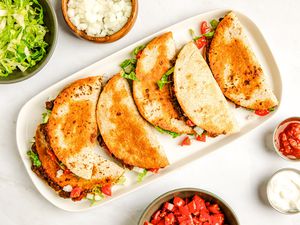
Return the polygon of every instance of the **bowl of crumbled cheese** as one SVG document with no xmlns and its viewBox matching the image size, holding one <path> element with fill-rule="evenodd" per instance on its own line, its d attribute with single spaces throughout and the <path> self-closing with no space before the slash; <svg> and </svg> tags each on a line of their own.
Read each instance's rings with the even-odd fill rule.
<svg viewBox="0 0 300 225">
<path fill-rule="evenodd" d="M 99 43 L 112 42 L 121 38 L 129 32 L 134 24 L 137 16 L 138 6 L 137 0 L 62 0 L 62 13 L 67 24 L 74 34 L 79 37 L 87 40 Z"/>
</svg>

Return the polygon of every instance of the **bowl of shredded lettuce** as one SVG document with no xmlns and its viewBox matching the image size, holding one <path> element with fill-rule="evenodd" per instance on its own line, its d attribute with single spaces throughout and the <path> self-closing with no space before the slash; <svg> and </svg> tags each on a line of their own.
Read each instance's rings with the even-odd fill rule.
<svg viewBox="0 0 300 225">
<path fill-rule="evenodd" d="M 41 70 L 48 62 L 55 48 L 57 37 L 57 20 L 55 12 L 49 0 L 0 0 L 0 83 L 12 83 L 24 80 L 32 76 Z"/>
</svg>

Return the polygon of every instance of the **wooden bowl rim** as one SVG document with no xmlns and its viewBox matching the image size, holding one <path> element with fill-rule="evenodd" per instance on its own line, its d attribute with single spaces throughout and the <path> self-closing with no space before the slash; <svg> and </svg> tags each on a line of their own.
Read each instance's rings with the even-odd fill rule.
<svg viewBox="0 0 300 225">
<path fill-rule="evenodd" d="M 113 42 L 121 38 L 127 34 L 130 31 L 134 24 L 136 20 L 138 12 L 138 0 L 131 0 L 132 4 L 132 9 L 131 14 L 126 23 L 120 30 L 113 34 L 108 36 L 102 37 L 98 37 L 90 36 L 84 31 L 78 30 L 76 26 L 71 22 L 67 14 L 67 10 L 68 6 L 67 5 L 69 0 L 62 0 L 61 3 L 63 5 L 61 5 L 63 17 L 68 26 L 75 35 L 80 38 L 90 41 L 98 43 L 104 43 Z"/>
</svg>

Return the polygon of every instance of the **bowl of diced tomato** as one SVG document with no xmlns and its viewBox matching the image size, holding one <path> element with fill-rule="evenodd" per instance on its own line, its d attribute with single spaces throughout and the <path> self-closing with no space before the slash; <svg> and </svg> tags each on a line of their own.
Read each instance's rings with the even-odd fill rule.
<svg viewBox="0 0 300 225">
<path fill-rule="evenodd" d="M 300 160 L 300 117 L 291 117 L 286 119 L 279 124 L 274 131 L 273 136 L 273 143 L 275 151 L 284 159 L 291 161 L 295 161 L 299 162 Z"/>
<path fill-rule="evenodd" d="M 138 225 L 238 225 L 239 223 L 237 218 L 234 212 L 226 202 L 214 194 L 204 190 L 195 188 L 181 188 L 166 193 L 160 196 L 151 203 L 144 211 L 139 221 Z"/>
</svg>

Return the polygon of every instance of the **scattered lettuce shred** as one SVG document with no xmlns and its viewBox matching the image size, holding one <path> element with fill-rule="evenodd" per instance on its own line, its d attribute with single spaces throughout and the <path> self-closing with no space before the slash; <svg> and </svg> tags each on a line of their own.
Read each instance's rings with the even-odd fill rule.
<svg viewBox="0 0 300 225">
<path fill-rule="evenodd" d="M 137 47 L 133 50 L 132 55 L 132 56 L 136 58 L 137 54 L 146 47 L 146 45 L 142 45 Z"/>
<path fill-rule="evenodd" d="M 122 185 L 124 185 L 126 181 L 126 177 L 124 175 L 122 176 L 118 179 L 117 184 Z"/>
<path fill-rule="evenodd" d="M 44 14 L 43 9 L 38 0 L 1 0 L 0 3 L 0 76 L 5 77 L 14 72 L 17 68 L 23 72 L 34 66 L 43 59 L 47 51 L 46 49 L 48 45 L 44 39 L 45 36 L 48 31 L 43 21 L 44 19 Z"/>
<path fill-rule="evenodd" d="M 42 124 L 46 124 L 48 121 L 51 114 L 51 110 L 46 110 L 46 112 L 42 113 Z"/>
<path fill-rule="evenodd" d="M 93 188 L 89 194 L 92 196 L 90 198 L 86 198 L 90 201 L 90 206 L 93 206 L 95 203 L 100 201 L 104 199 L 105 197 L 101 191 L 101 186 L 98 185 L 94 187 Z"/>
<path fill-rule="evenodd" d="M 166 133 L 170 135 L 174 138 L 178 137 L 179 136 L 181 135 L 175 132 L 173 132 L 166 130 L 165 130 L 157 126 L 154 128 L 159 131 L 161 133 Z"/>
<path fill-rule="evenodd" d="M 141 183 L 147 174 L 148 170 L 147 172 L 147 169 L 144 169 L 143 171 L 139 173 L 137 179 L 138 183 Z"/>
<path fill-rule="evenodd" d="M 27 155 L 30 159 L 33 165 L 37 167 L 40 167 L 41 165 L 41 161 L 39 159 L 38 155 L 34 152 L 32 150 L 28 150 L 30 151 L 27 151 Z"/>
<path fill-rule="evenodd" d="M 212 39 L 214 35 L 215 31 L 215 30 L 217 27 L 219 23 L 220 22 L 215 19 L 214 19 L 210 21 L 211 29 L 211 31 L 207 33 L 203 34 L 199 36 L 198 37 L 193 29 L 189 29 L 189 31 L 194 41 L 196 41 L 197 40 L 203 36 L 207 38 L 208 39 Z"/>
<path fill-rule="evenodd" d="M 161 89 L 163 88 L 165 84 L 170 83 L 169 79 L 168 78 L 172 73 L 173 75 L 174 69 L 174 67 L 173 67 L 169 69 L 162 77 L 158 82 L 157 80 L 157 84 L 159 88 L 159 90 L 163 90 Z"/>
</svg>

